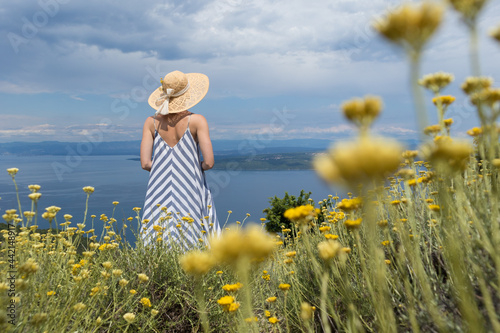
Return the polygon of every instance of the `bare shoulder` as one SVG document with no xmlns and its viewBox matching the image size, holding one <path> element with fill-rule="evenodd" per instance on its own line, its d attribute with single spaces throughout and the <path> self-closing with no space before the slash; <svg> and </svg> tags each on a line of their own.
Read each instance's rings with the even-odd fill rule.
<svg viewBox="0 0 500 333">
<path fill-rule="evenodd" d="M 207 122 L 206 118 L 202 115 L 193 113 L 191 116 L 191 121 L 195 126 L 197 128 L 207 126 Z"/>
<path fill-rule="evenodd" d="M 154 132 L 154 117 L 152 116 L 150 116 L 145 120 L 144 125 L 144 130 L 147 129 L 152 133 Z"/>
</svg>

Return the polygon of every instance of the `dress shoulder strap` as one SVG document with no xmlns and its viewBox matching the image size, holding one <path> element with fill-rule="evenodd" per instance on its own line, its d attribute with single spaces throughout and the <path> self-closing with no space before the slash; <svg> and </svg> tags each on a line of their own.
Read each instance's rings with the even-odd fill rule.
<svg viewBox="0 0 500 333">
<path fill-rule="evenodd" d="M 155 130 L 155 138 L 156 136 L 156 135 L 158 132 L 157 128 L 155 124 L 156 117 L 156 113 L 153 117 L 153 123 Z M 158 124 L 158 128 L 160 124 L 160 123 L 159 121 Z"/>
<path fill-rule="evenodd" d="M 191 113 L 188 117 L 188 122 L 186 132 L 189 128 L 189 126 L 190 118 L 192 114 Z"/>
</svg>

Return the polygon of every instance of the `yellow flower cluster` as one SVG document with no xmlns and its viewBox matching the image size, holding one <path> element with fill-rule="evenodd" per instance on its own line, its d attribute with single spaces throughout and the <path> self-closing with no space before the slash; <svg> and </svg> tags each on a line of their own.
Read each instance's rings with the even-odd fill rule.
<svg viewBox="0 0 500 333">
<path fill-rule="evenodd" d="M 380 113 L 383 105 L 381 97 L 373 96 L 366 96 L 363 98 L 356 98 L 345 102 L 340 106 L 343 112 L 345 117 L 350 121 L 359 127 L 365 127 L 370 126 Z"/>
<path fill-rule="evenodd" d="M 492 29 L 491 28 L 490 35 L 490 36 L 497 40 L 499 43 L 500 41 L 500 26 L 497 27 Z"/>
<path fill-rule="evenodd" d="M 263 259 L 270 255 L 274 250 L 276 245 L 274 240 L 269 234 L 265 232 L 259 227 L 254 225 L 244 229 L 239 229 L 226 231 L 221 237 L 212 239 L 210 243 L 211 252 L 217 262 L 235 264 L 240 260 L 245 258 L 249 260 L 256 259 Z"/>
<path fill-rule="evenodd" d="M 209 252 L 203 252 L 195 250 L 187 253 L 183 255 L 179 258 L 179 262 L 183 270 L 187 273 L 196 276 L 200 276 L 205 274 L 212 269 L 215 263 L 213 258 Z"/>
<path fill-rule="evenodd" d="M 444 106 L 446 106 L 450 105 L 455 101 L 455 97 L 450 95 L 446 95 L 444 96 L 438 96 L 433 98 L 432 101 L 435 105 L 439 105 L 439 103 Z"/>
<path fill-rule="evenodd" d="M 342 247 L 340 243 L 336 241 L 326 240 L 328 241 L 323 241 L 319 243 L 317 247 L 320 258 L 321 258 L 325 261 L 331 260 L 332 259 L 342 254 L 344 254 L 344 252 L 342 252 Z"/>
<path fill-rule="evenodd" d="M 360 227 L 362 220 L 362 218 L 357 218 L 359 219 L 351 220 L 349 219 L 345 221 L 344 222 L 345 227 L 350 230 L 357 229 Z"/>
<path fill-rule="evenodd" d="M 223 296 L 216 302 L 223 307 L 224 311 L 230 312 L 234 312 L 240 307 L 240 303 L 236 302 L 235 303 L 235 298 L 232 296 Z"/>
<path fill-rule="evenodd" d="M 140 303 L 145 307 L 150 307 L 152 306 L 151 302 L 149 298 L 143 297 L 145 298 L 141 298 Z"/>
<path fill-rule="evenodd" d="M 308 204 L 309 205 L 304 205 L 292 208 L 287 209 L 284 214 L 284 217 L 295 223 L 300 225 L 304 225 L 310 223 L 319 213 L 319 209 L 315 209 L 313 206 Z"/>
<path fill-rule="evenodd" d="M 401 45 L 408 49 L 416 52 L 420 52 L 427 41 L 441 23 L 444 9 L 440 4 L 433 2 L 426 1 L 418 5 L 408 2 L 388 14 L 386 18 L 375 23 L 375 29 L 379 31 L 384 37 L 393 42 Z"/>
<path fill-rule="evenodd" d="M 469 24 L 473 24 L 477 18 L 478 13 L 480 12 L 487 0 L 448 0 L 452 7 L 461 14 L 465 22 Z"/>
<path fill-rule="evenodd" d="M 478 92 L 471 94 L 470 98 L 471 102 L 475 105 L 484 104 L 491 108 L 493 108 L 495 104 L 499 102 L 500 100 L 500 88 L 492 88 L 488 87 Z"/>
<path fill-rule="evenodd" d="M 362 202 L 362 199 L 359 197 L 354 197 L 356 198 L 347 199 L 343 199 L 337 204 L 336 208 L 348 212 L 357 209 L 361 206 Z"/>
<path fill-rule="evenodd" d="M 290 284 L 282 283 L 277 287 L 283 291 L 287 291 L 289 290 L 291 286 Z"/>
<path fill-rule="evenodd" d="M 234 292 L 239 290 L 239 289 L 244 285 L 238 282 L 235 284 L 227 284 L 222 287 L 222 289 L 228 292 Z"/>
<path fill-rule="evenodd" d="M 493 79 L 489 77 L 467 77 L 466 79 L 461 86 L 462 90 L 468 95 L 470 95 L 474 93 L 479 92 L 492 86 L 493 82 Z"/>
<path fill-rule="evenodd" d="M 13 177 L 18 173 L 19 169 L 17 168 L 11 168 L 7 169 L 8 174 L 12 176 Z"/>
<path fill-rule="evenodd" d="M 335 183 L 346 183 L 354 186 L 361 182 L 372 180 L 382 180 L 389 174 L 397 169 L 401 162 L 402 147 L 397 141 L 379 138 L 368 138 L 355 141 L 338 143 L 334 147 L 330 149 L 326 155 L 317 155 L 313 161 L 314 168 L 321 177 L 328 182 Z"/>
<path fill-rule="evenodd" d="M 88 186 L 84 187 L 83 186 L 83 191 L 88 194 L 92 194 L 94 191 L 95 190 L 94 187 Z"/>
<path fill-rule="evenodd" d="M 425 156 L 435 165 L 441 167 L 447 167 L 451 170 L 463 170 L 473 151 L 471 144 L 465 141 L 455 141 L 448 137 L 437 137 L 433 144 L 424 146 L 422 149 Z"/>
<path fill-rule="evenodd" d="M 450 84 L 454 79 L 453 74 L 442 72 L 436 72 L 438 73 L 428 74 L 423 76 L 418 82 L 421 86 L 434 92 L 434 93 L 438 93 L 444 88 Z"/>
</svg>

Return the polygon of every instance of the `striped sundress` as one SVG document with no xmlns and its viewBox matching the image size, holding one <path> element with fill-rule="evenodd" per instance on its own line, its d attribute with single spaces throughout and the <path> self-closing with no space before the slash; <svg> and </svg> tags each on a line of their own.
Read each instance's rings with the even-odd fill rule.
<svg viewBox="0 0 500 333">
<path fill-rule="evenodd" d="M 155 125 L 152 166 L 150 172 L 143 212 L 141 234 L 145 244 L 161 241 L 166 242 L 171 247 L 175 244 L 184 250 L 196 247 L 204 247 L 209 236 L 215 236 L 220 234 L 220 228 L 211 192 L 207 184 L 204 171 L 201 167 L 200 152 L 199 144 L 195 141 L 189 129 L 189 122 L 191 115 L 189 115 L 187 128 L 180 140 L 174 147 L 170 147 L 161 136 Z"/>
</svg>

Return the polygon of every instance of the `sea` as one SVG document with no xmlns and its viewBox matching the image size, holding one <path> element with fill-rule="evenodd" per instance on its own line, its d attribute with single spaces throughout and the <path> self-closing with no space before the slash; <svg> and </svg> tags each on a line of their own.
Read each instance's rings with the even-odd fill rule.
<svg viewBox="0 0 500 333">
<path fill-rule="evenodd" d="M 129 217 L 135 217 L 134 207 L 143 208 L 149 173 L 141 168 L 140 162 L 132 160 L 136 155 L 78 156 L 53 156 L 49 155 L 31 156 L 0 156 L 0 216 L 8 209 L 19 209 L 14 182 L 5 169 L 14 167 L 20 169 L 15 179 L 18 189 L 22 212 L 31 210 L 31 201 L 28 197 L 30 184 L 40 184 L 42 195 L 38 204 L 39 216 L 44 212 L 45 208 L 53 205 L 62 208 L 57 215 L 57 224 L 64 222 L 63 214 L 73 215 L 73 226 L 84 221 L 87 196 L 82 187 L 89 186 L 95 187 L 95 192 L 89 196 L 86 224 L 89 230 L 91 214 L 98 216 L 93 223 L 97 233 L 102 229 L 103 223 L 98 219 L 101 214 L 115 217 L 119 228 L 126 222 L 128 226 L 126 237 L 129 241 L 134 242 L 133 230 L 137 230 L 138 226 L 137 220 L 131 223 L 125 220 Z M 311 197 L 316 203 L 330 195 L 346 196 L 344 191 L 330 187 L 321 180 L 313 170 L 267 171 L 217 170 L 212 169 L 204 172 L 213 197 L 220 225 L 230 225 L 238 221 L 246 223 L 261 223 L 260 218 L 266 217 L 262 210 L 270 206 L 269 199 L 275 196 L 281 198 L 286 194 L 298 196 L 302 190 L 311 192 Z M 49 228 L 49 223 L 39 217 L 36 224 L 41 228 Z M 113 201 L 120 202 L 115 208 Z"/>
</svg>

